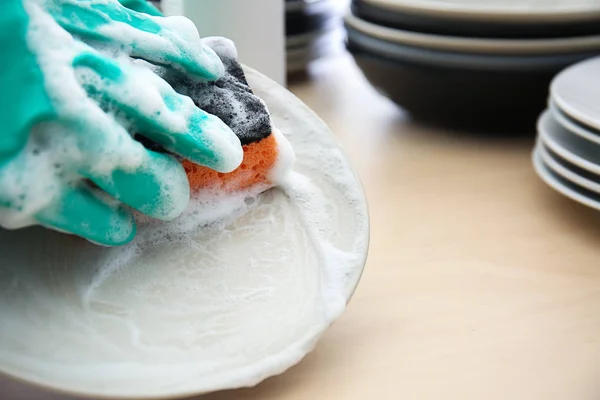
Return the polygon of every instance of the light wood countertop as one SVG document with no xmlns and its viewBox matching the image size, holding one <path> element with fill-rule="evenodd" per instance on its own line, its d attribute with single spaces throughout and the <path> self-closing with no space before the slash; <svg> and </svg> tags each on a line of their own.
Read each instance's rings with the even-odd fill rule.
<svg viewBox="0 0 600 400">
<path fill-rule="evenodd" d="M 537 178 L 529 161 L 534 137 L 488 137 L 445 132 L 412 124 L 400 110 L 370 87 L 348 55 L 315 64 L 311 81 L 291 84 L 289 88 L 322 117 L 341 140 L 364 183 L 370 207 L 372 225 L 370 253 L 363 279 L 345 314 L 331 327 L 313 352 L 296 367 L 253 388 L 206 395 L 202 400 L 394 399 L 579 400 L 600 399 L 600 214 L 577 204 L 554 192 Z"/>
</svg>

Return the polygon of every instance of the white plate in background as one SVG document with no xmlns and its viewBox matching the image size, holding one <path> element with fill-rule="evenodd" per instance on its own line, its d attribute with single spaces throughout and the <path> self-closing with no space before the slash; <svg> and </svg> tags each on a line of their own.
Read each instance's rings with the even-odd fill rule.
<svg viewBox="0 0 600 400">
<path fill-rule="evenodd" d="M 566 180 L 571 182 L 581 187 L 600 194 L 600 177 L 581 169 L 577 169 L 571 165 L 569 165 L 567 161 L 562 159 L 556 155 L 553 155 L 550 150 L 546 149 L 542 143 L 538 143 L 538 147 L 537 150 L 543 161 L 546 166 L 555 173 Z"/>
<path fill-rule="evenodd" d="M 546 110 L 540 117 L 538 123 L 538 130 L 539 140 L 557 155 L 578 167 L 586 170 L 595 174 L 600 174 L 600 145 L 582 138 L 570 132 L 557 122 L 550 110 Z"/>
<path fill-rule="evenodd" d="M 563 195 L 575 201 L 597 210 L 600 210 L 600 195 L 586 191 L 578 186 L 563 179 L 554 173 L 544 162 L 539 152 L 539 148 L 537 146 L 532 153 L 532 161 L 534 169 L 540 178 L 549 186 Z"/>
<path fill-rule="evenodd" d="M 550 99 L 549 104 L 549 108 L 555 120 L 567 130 L 572 133 L 598 145 L 600 145 L 600 132 L 595 132 L 585 126 L 578 123 L 563 112 L 557 105 L 554 100 Z"/>
<path fill-rule="evenodd" d="M 595 57 L 575 64 L 563 70 L 553 79 L 550 89 L 552 99 L 560 110 L 572 118 L 595 129 L 600 130 L 600 57 Z"/>
</svg>

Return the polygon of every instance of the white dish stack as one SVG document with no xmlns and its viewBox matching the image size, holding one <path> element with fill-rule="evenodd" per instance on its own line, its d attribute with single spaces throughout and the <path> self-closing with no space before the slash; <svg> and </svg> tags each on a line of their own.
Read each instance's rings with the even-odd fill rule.
<svg viewBox="0 0 600 400">
<path fill-rule="evenodd" d="M 595 57 L 567 68 L 555 77 L 550 88 L 550 96 L 548 108 L 540 117 L 538 123 L 538 139 L 532 156 L 535 169 L 539 176 L 550 186 L 567 197 L 593 208 L 600 210 L 600 57 Z"/>
</svg>

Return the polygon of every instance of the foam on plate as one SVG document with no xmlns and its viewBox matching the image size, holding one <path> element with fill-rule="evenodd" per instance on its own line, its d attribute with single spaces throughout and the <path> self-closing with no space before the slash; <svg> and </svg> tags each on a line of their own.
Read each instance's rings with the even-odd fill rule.
<svg viewBox="0 0 600 400">
<path fill-rule="evenodd" d="M 260 203 L 260 195 L 274 185 L 280 186 L 289 196 L 313 208 L 305 212 L 314 212 L 315 222 L 326 224 L 328 219 L 323 217 L 325 199 L 323 194 L 305 182 L 301 175 L 290 173 L 295 159 L 295 154 L 289 141 L 281 131 L 276 128 L 273 132 L 280 144 L 277 160 L 269 175 L 269 180 L 273 183 L 266 185 L 255 185 L 243 190 L 237 190 L 232 192 L 219 190 L 207 190 L 193 193 L 187 208 L 182 215 L 171 221 L 160 221 L 148 217 L 140 213 L 136 213 L 138 228 L 136 237 L 132 243 L 121 248 L 112 249 L 112 254 L 100 270 L 96 278 L 85 291 L 89 296 L 93 288 L 97 287 L 111 274 L 115 273 L 121 268 L 133 262 L 150 248 L 178 243 L 197 249 L 197 241 L 208 235 L 213 235 L 218 231 L 250 211 Z M 305 199 L 299 194 L 304 191 L 308 192 Z"/>
</svg>

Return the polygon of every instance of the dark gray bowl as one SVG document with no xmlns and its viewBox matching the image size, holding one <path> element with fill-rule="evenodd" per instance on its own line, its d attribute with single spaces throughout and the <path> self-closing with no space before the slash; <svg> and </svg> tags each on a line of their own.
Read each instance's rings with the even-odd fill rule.
<svg viewBox="0 0 600 400">
<path fill-rule="evenodd" d="M 311 3 L 299 1 L 289 2 L 286 5 L 285 26 L 286 36 L 291 36 L 305 34 L 311 32 L 328 30 L 336 24 L 338 19 L 332 3 L 328 0 L 321 0 L 316 2 Z"/>
<path fill-rule="evenodd" d="M 468 37 L 495 38 L 558 38 L 596 34 L 600 34 L 600 24 L 596 17 L 581 21 L 557 20 L 551 20 L 534 23 L 524 21 L 468 20 L 444 18 L 394 10 L 371 4 L 363 0 L 353 0 L 351 8 L 354 15 L 372 23 L 398 29 L 434 34 Z"/>
<path fill-rule="evenodd" d="M 551 80 L 560 71 L 569 65 L 597 54 L 573 54 L 557 56 L 516 56 L 482 55 L 437 51 L 401 45 L 372 37 L 346 26 L 348 35 L 347 47 L 366 77 L 374 87 L 406 110 L 416 119 L 425 123 L 464 130 L 489 131 L 505 131 L 509 130 L 535 132 L 536 120 L 546 105 Z"/>
</svg>

